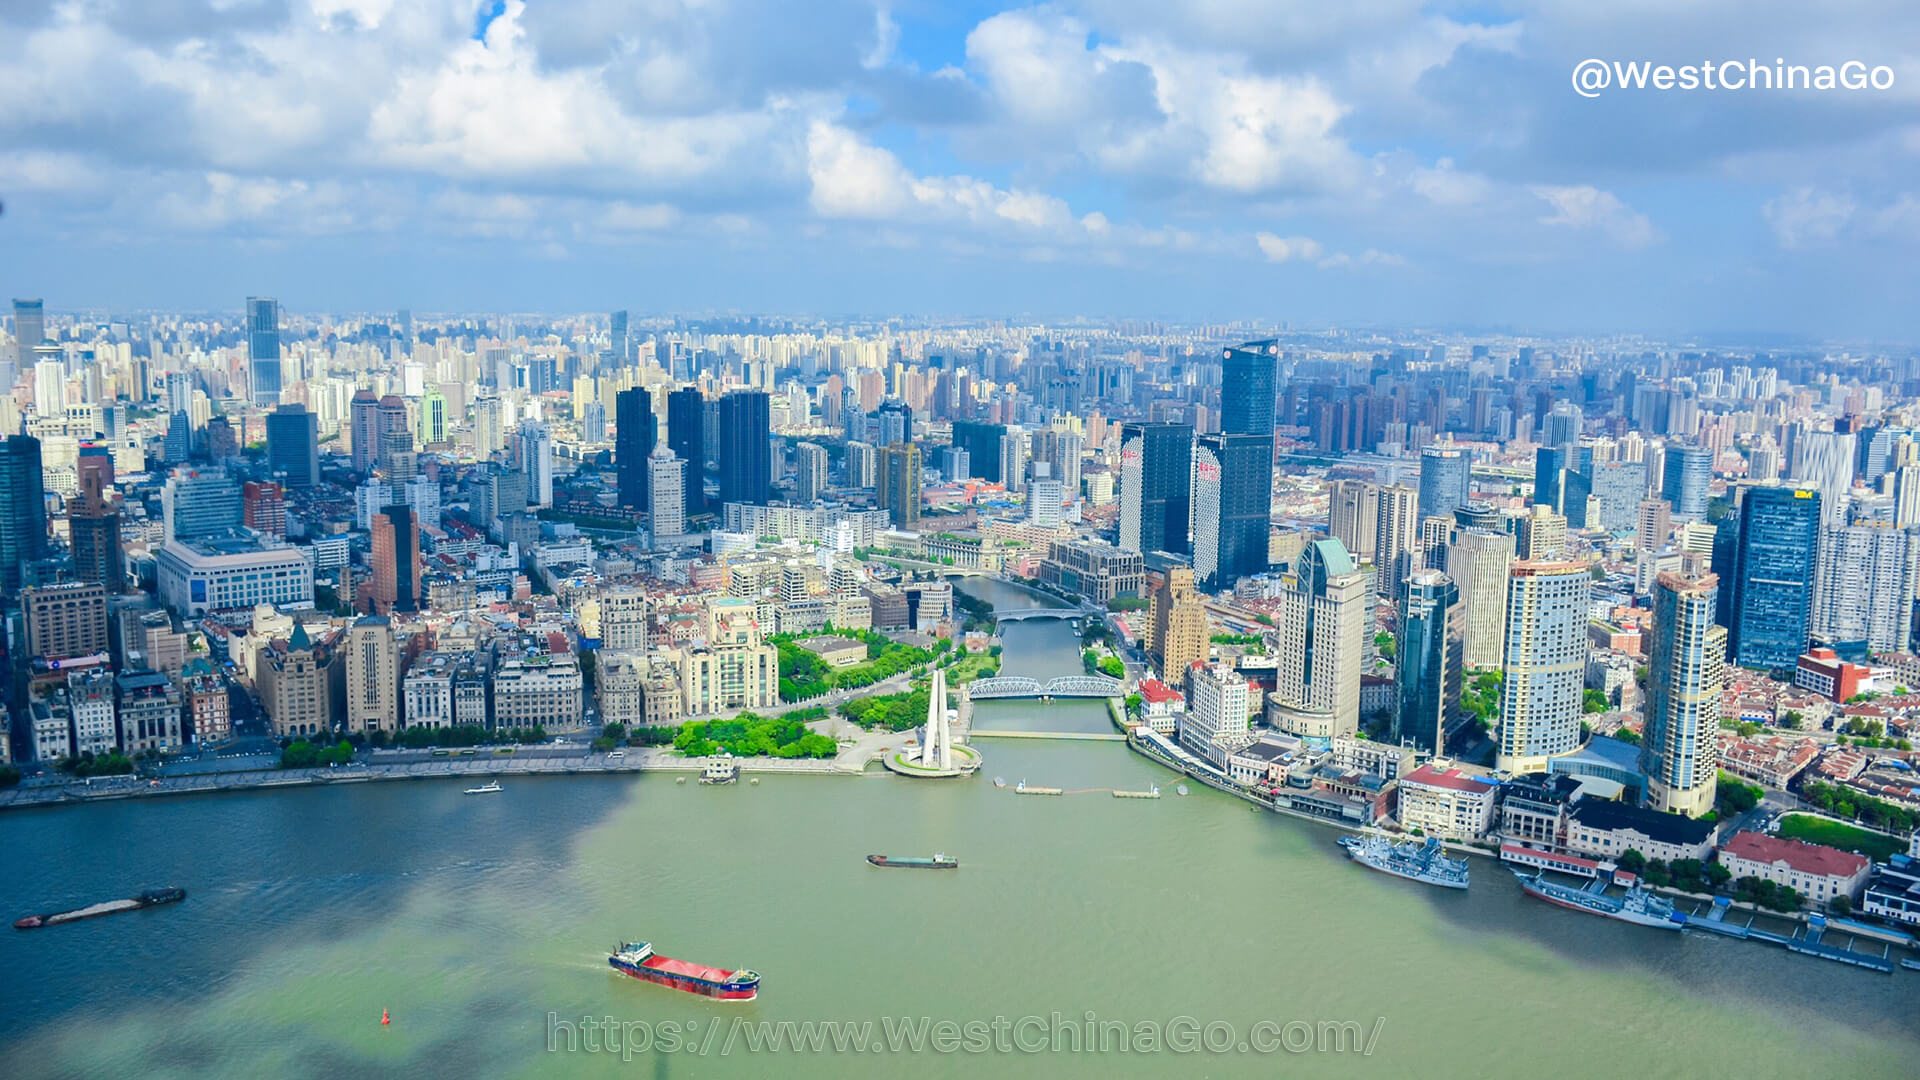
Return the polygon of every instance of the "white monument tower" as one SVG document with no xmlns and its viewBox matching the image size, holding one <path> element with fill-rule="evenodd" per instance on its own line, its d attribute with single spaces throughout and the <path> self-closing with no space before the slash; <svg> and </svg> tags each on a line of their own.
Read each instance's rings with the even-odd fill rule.
<svg viewBox="0 0 1920 1080">
<path fill-rule="evenodd" d="M 924 767 L 946 771 L 953 769 L 953 748 L 946 707 L 946 687 L 944 669 L 936 667 L 932 673 L 927 721 L 919 761 Z"/>
</svg>

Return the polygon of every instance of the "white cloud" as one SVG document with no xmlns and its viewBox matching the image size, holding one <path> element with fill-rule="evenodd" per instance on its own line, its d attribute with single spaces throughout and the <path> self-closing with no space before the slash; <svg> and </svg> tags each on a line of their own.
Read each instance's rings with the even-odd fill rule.
<svg viewBox="0 0 1920 1080">
<path fill-rule="evenodd" d="M 1633 210 L 1613 194 L 1587 185 L 1571 186 L 1536 185 L 1530 188 L 1531 192 L 1550 206 L 1553 212 L 1539 218 L 1540 224 L 1601 232 L 1622 247 L 1637 248 L 1649 246 L 1659 240 L 1659 233 L 1645 215 Z"/>
<path fill-rule="evenodd" d="M 1762 214 L 1781 247 L 1791 250 L 1804 248 L 1833 240 L 1853 217 L 1857 208 L 1853 200 L 1843 195 L 1819 191 L 1811 187 L 1798 187 L 1769 201 L 1762 207 Z"/>
<path fill-rule="evenodd" d="M 1261 252 L 1272 262 L 1285 262 L 1296 259 L 1305 260 L 1317 259 L 1325 249 L 1319 242 L 1303 236 L 1282 237 L 1270 232 L 1263 231 L 1256 234 L 1256 242 Z"/>
</svg>

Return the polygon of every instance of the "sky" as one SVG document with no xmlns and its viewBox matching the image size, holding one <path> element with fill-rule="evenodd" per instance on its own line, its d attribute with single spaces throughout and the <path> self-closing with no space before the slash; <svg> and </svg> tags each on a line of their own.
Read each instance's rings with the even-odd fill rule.
<svg viewBox="0 0 1920 1080">
<path fill-rule="evenodd" d="M 1774 334 L 1829 341 L 1920 342 L 1920 4 L 1897 0 L 1826 4 L 1764 0 L 1502 0 L 1465 4 L 1380 0 L 1087 0 L 1038 6 L 875 0 L 0 0 L 0 293 L 45 297 L 50 310 L 238 310 L 245 295 L 276 295 L 290 311 L 563 311 L 1069 317 L 1661 335 Z M 1726 59 L 1886 68 L 1885 90 L 1575 90 L 1573 67 L 1587 58 L 1674 66 Z"/>
</svg>

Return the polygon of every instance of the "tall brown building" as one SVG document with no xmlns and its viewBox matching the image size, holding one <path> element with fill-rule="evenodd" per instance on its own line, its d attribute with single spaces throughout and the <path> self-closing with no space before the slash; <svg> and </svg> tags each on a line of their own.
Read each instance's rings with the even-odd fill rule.
<svg viewBox="0 0 1920 1080">
<path fill-rule="evenodd" d="M 126 574 L 124 550 L 121 538 L 121 516 L 118 506 L 108 498 L 107 486 L 111 484 L 111 459 L 80 459 L 84 462 L 91 460 L 107 460 L 106 469 L 91 468 L 81 471 L 81 499 L 69 509 L 69 529 L 77 580 L 100 584 L 110 596 L 124 591 Z"/>
<path fill-rule="evenodd" d="M 372 612 L 382 615 L 420 610 L 422 559 L 418 524 L 411 506 L 394 504 L 372 518 L 373 575 L 369 598 Z"/>
<path fill-rule="evenodd" d="M 26 625 L 28 654 L 31 658 L 56 660 L 109 653 L 109 645 L 106 591 L 103 585 L 92 582 L 71 582 L 21 590 L 21 602 Z"/>
<path fill-rule="evenodd" d="M 243 521 L 246 526 L 273 537 L 286 538 L 287 528 L 284 489 L 278 482 L 247 481 L 242 487 Z"/>
<path fill-rule="evenodd" d="M 922 488 L 922 463 L 920 447 L 910 442 L 898 442 L 880 449 L 878 465 L 878 505 L 889 512 L 890 523 L 897 529 L 915 531 L 919 529 Z"/>
<path fill-rule="evenodd" d="M 1208 659 L 1210 638 L 1204 601 L 1196 591 L 1193 568 L 1177 566 L 1169 569 L 1163 581 L 1151 598 L 1149 628 L 1149 650 L 1161 659 L 1160 680 L 1171 687 L 1183 687 L 1186 672 L 1193 663 Z"/>
</svg>

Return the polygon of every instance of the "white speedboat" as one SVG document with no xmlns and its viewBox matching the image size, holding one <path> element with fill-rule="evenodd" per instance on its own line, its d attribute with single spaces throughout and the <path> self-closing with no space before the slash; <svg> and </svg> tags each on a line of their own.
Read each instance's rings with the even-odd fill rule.
<svg viewBox="0 0 1920 1080">
<path fill-rule="evenodd" d="M 492 793 L 497 793 L 503 790 L 501 786 L 497 781 L 493 781 L 483 786 L 465 789 L 464 793 L 470 795 Z"/>
</svg>

